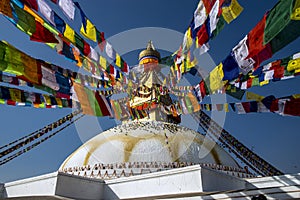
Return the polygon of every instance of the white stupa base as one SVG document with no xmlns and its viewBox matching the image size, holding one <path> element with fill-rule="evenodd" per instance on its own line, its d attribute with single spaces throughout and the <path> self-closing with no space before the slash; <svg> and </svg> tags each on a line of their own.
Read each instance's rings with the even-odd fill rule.
<svg viewBox="0 0 300 200">
<path fill-rule="evenodd" d="M 246 179 L 239 178 L 197 165 L 182 168 L 128 177 L 124 177 L 105 181 L 98 179 L 94 179 L 57 172 L 40 176 L 4 184 L 1 191 L 1 184 L 0 187 L 0 197 L 5 198 L 20 199 L 36 199 L 40 198 L 47 199 L 130 199 L 147 198 L 164 199 L 168 198 L 181 199 L 251 199 L 252 195 L 263 194 L 269 199 L 283 199 L 300 198 L 300 174 Z"/>
</svg>

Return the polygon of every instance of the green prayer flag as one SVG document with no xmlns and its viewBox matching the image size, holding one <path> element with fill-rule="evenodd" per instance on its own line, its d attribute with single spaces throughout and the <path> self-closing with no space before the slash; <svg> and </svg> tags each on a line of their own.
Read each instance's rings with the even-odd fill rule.
<svg viewBox="0 0 300 200">
<path fill-rule="evenodd" d="M 265 28 L 264 33 L 264 44 L 268 44 L 274 38 L 288 25 L 291 20 L 290 17 L 292 12 L 293 6 L 293 0 L 280 0 L 271 10 L 268 14 L 267 16 Z"/>
<path fill-rule="evenodd" d="M 76 47 L 81 51 L 79 52 L 84 52 L 84 44 L 83 40 L 80 36 L 79 34 L 75 33 L 75 43 Z"/>
<path fill-rule="evenodd" d="M 297 39 L 300 35 L 300 21 L 297 21 L 291 20 L 285 28 L 276 36 L 271 40 L 271 46 L 272 52 L 273 54 L 277 52 L 286 46 L 290 43 Z"/>
<path fill-rule="evenodd" d="M 225 26 L 226 22 L 222 14 L 219 18 L 216 29 L 214 30 L 212 34 L 212 38 L 210 39 L 213 39 L 222 31 Z"/>
<path fill-rule="evenodd" d="M 97 99 L 96 101 L 95 93 L 91 90 L 85 87 L 84 89 L 87 95 L 91 106 L 93 111 L 94 111 L 95 116 L 103 116 L 99 105 Z"/>
<path fill-rule="evenodd" d="M 32 35 L 36 30 L 36 25 L 35 18 L 31 15 L 15 4 L 13 2 L 13 6 L 15 10 L 15 12 L 17 16 L 17 27 L 24 32 L 30 35 Z"/>
<path fill-rule="evenodd" d="M 193 113 L 193 106 L 188 96 L 186 94 L 184 98 L 186 104 L 187 110 L 188 108 L 188 113 Z"/>
<path fill-rule="evenodd" d="M 251 86 L 259 86 L 259 79 L 260 78 L 256 77 L 252 79 L 252 83 Z"/>
<path fill-rule="evenodd" d="M 234 98 L 239 99 L 237 100 L 241 100 L 243 98 L 245 91 L 238 88 L 232 85 L 230 89 L 228 90 L 226 90 L 226 94 L 227 94 L 233 97 Z"/>
</svg>

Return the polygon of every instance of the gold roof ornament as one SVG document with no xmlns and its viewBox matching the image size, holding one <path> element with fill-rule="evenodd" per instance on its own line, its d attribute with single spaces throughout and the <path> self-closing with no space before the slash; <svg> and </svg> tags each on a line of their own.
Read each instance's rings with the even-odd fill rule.
<svg viewBox="0 0 300 200">
<path fill-rule="evenodd" d="M 140 61 L 146 58 L 153 58 L 159 60 L 160 58 L 160 54 L 155 48 L 151 40 L 148 43 L 147 48 L 144 50 L 140 52 L 139 57 L 139 61 Z"/>
</svg>

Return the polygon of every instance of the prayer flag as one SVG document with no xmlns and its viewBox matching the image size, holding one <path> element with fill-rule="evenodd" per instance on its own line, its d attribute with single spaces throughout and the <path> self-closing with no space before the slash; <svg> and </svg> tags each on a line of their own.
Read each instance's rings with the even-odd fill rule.
<svg viewBox="0 0 300 200">
<path fill-rule="evenodd" d="M 35 32 L 35 27 L 36 21 L 35 23 L 35 18 L 27 12 L 25 11 L 17 5 L 13 3 L 14 8 L 17 16 L 17 27 L 24 32 L 30 35 Z"/>
<path fill-rule="evenodd" d="M 117 53 L 116 52 L 116 57 L 115 64 L 119 67 L 121 67 L 121 58 L 119 54 Z"/>
<path fill-rule="evenodd" d="M 205 21 L 207 17 L 206 10 L 204 4 L 202 0 L 200 0 L 198 4 L 197 8 L 194 13 L 194 29 L 196 29 L 202 25 Z"/>
<path fill-rule="evenodd" d="M 38 11 L 38 5 L 37 0 L 21 0 L 22 2 L 23 3 L 29 7 L 30 8 L 35 9 L 33 10 Z"/>
<path fill-rule="evenodd" d="M 75 32 L 67 23 L 65 28 L 64 35 L 70 42 L 74 44 L 75 42 Z"/>
<path fill-rule="evenodd" d="M 63 19 L 61 19 L 55 12 L 54 14 L 54 22 L 55 26 L 59 32 L 63 34 L 65 29 L 66 24 Z"/>
<path fill-rule="evenodd" d="M 38 4 L 39 10 L 42 14 L 51 24 L 55 25 L 54 20 L 54 14 L 50 6 L 43 0 L 38 0 Z"/>
<path fill-rule="evenodd" d="M 0 13 L 10 18 L 13 18 L 12 11 L 12 7 L 11 9 L 10 2 L 12 0 L 1 0 L 0 5 Z"/>
<path fill-rule="evenodd" d="M 224 75 L 223 80 L 228 80 L 230 81 L 238 77 L 239 73 L 239 66 L 234 58 L 232 54 L 230 54 L 230 55 L 226 57 L 226 59 L 222 61 L 223 67 L 223 71 Z"/>
<path fill-rule="evenodd" d="M 69 19 L 74 20 L 75 11 L 75 7 L 73 1 L 71 0 L 59 0 L 59 6 L 62 10 L 63 12 Z"/>
<path fill-rule="evenodd" d="M 38 42 L 47 43 L 58 43 L 58 41 L 52 33 L 38 22 L 36 22 L 36 29 L 34 33 L 30 36 L 30 40 Z"/>
<path fill-rule="evenodd" d="M 107 66 L 107 62 L 105 58 L 102 56 L 100 56 L 99 63 L 102 68 L 106 70 Z"/>
<path fill-rule="evenodd" d="M 209 77 L 209 84 L 211 92 L 212 93 L 213 93 L 218 90 L 222 88 L 224 86 L 223 84 L 223 80 L 222 82 L 224 75 L 223 70 L 223 66 L 221 62 L 217 67 L 210 72 Z"/>
<path fill-rule="evenodd" d="M 231 0 L 231 4 L 228 6 L 222 7 L 222 14 L 225 20 L 228 24 L 239 16 L 243 10 L 243 7 L 241 7 L 237 0 Z"/>
<path fill-rule="evenodd" d="M 95 26 L 91 23 L 89 19 L 86 19 L 86 25 L 85 27 L 83 23 L 80 30 L 80 33 L 85 37 L 91 40 L 96 42 L 97 41 L 96 30 Z"/>
</svg>

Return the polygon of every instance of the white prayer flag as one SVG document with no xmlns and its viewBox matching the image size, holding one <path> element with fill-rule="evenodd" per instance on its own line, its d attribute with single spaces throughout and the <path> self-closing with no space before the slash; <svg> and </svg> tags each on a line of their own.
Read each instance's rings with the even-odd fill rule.
<svg viewBox="0 0 300 200">
<path fill-rule="evenodd" d="M 42 14 L 51 24 L 55 25 L 54 20 L 54 15 L 50 6 L 43 0 L 38 0 L 38 4 L 39 10 Z"/>
<path fill-rule="evenodd" d="M 75 10 L 75 6 L 72 0 L 59 0 L 59 6 L 67 17 L 72 20 L 74 20 Z"/>
</svg>

